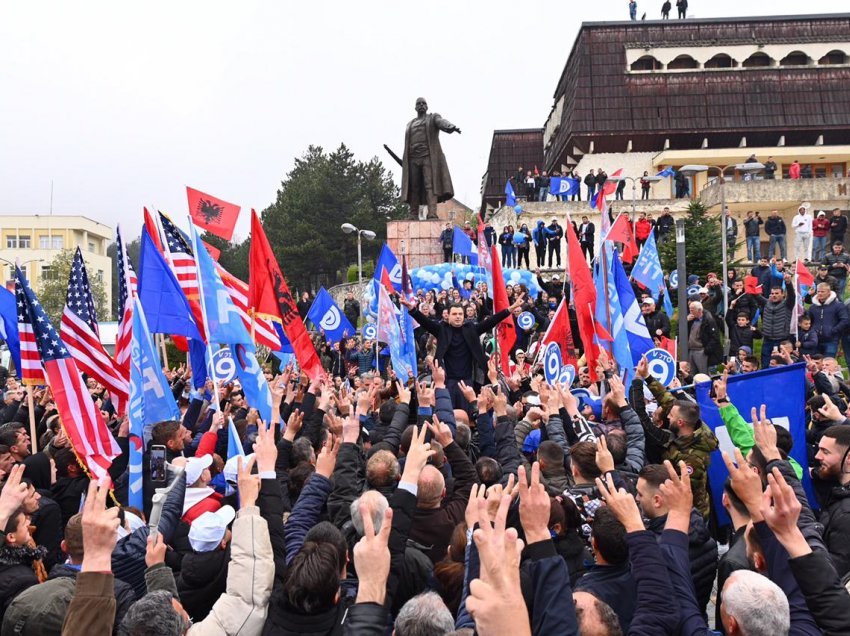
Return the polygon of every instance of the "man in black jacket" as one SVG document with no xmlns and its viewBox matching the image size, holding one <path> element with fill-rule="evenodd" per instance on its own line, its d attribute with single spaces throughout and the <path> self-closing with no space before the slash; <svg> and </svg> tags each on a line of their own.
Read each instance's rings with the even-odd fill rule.
<svg viewBox="0 0 850 636">
<path fill-rule="evenodd" d="M 356 329 L 359 321 L 361 310 L 359 301 L 355 299 L 352 291 L 347 292 L 344 302 L 343 311 L 345 316 L 354 328 Z"/>
<path fill-rule="evenodd" d="M 843 244 L 848 225 L 847 219 L 841 212 L 840 208 L 836 208 L 832 210 L 832 215 L 830 218 L 830 243 L 839 242 Z"/>
<path fill-rule="evenodd" d="M 548 265 L 551 269 L 553 265 L 553 253 L 556 257 L 557 261 L 557 266 L 561 267 L 561 240 L 564 236 L 563 228 L 559 224 L 557 220 L 553 218 L 551 224 L 546 229 L 546 233 L 548 250 Z"/>
<path fill-rule="evenodd" d="M 675 222 L 670 212 L 669 207 L 665 207 L 656 221 L 654 230 L 656 234 L 657 243 L 663 243 L 672 235 L 675 224 Z"/>
<path fill-rule="evenodd" d="M 582 252 L 589 261 L 592 261 L 594 257 L 594 241 L 595 227 L 593 223 L 589 221 L 588 216 L 582 216 L 582 221 L 577 232 L 582 251 Z"/>
<path fill-rule="evenodd" d="M 822 509 L 820 520 L 823 525 L 823 539 L 840 578 L 844 577 L 850 570 L 850 462 L 848 456 L 850 449 L 850 428 L 846 422 L 826 429 L 818 444 L 818 450 L 815 458 L 819 465 L 813 472 L 814 483 Z"/>
<path fill-rule="evenodd" d="M 511 317 L 513 310 L 522 306 L 524 295 L 520 295 L 510 307 L 478 322 L 465 322 L 465 313 L 463 307 L 459 304 L 451 306 L 448 311 L 448 322 L 435 321 L 419 312 L 416 301 L 409 301 L 401 297 L 400 302 L 410 309 L 410 314 L 423 328 L 437 339 L 435 358 L 445 368 L 447 388 L 452 396 L 452 401 L 457 409 L 466 404 L 458 385 L 462 381 L 471 386 L 473 382 L 475 366 L 486 372 L 487 363 L 480 339 L 480 335 L 491 330 L 504 320 Z"/>
<path fill-rule="evenodd" d="M 769 258 L 773 258 L 775 254 L 775 248 L 778 244 L 780 251 L 780 255 L 783 261 L 787 258 L 786 247 L 786 234 L 787 232 L 784 220 L 780 217 L 777 210 L 773 210 L 765 224 L 765 230 L 769 237 L 769 243 L 768 254 Z"/>
<path fill-rule="evenodd" d="M 671 329 L 671 324 L 668 316 L 661 310 L 657 308 L 654 300 L 648 297 L 641 302 L 641 310 L 648 330 L 651 337 L 659 336 L 670 337 Z"/>
<path fill-rule="evenodd" d="M 694 508 L 691 515 L 688 537 L 691 574 L 696 592 L 697 604 L 703 614 L 709 600 L 717 569 L 717 544 L 710 534 L 701 514 Z M 669 474 L 665 466 L 657 464 L 646 465 L 641 471 L 637 485 L 637 501 L 644 515 L 648 520 L 647 529 L 653 532 L 660 539 L 666 523 L 669 509 L 659 486 L 669 478 Z"/>
</svg>

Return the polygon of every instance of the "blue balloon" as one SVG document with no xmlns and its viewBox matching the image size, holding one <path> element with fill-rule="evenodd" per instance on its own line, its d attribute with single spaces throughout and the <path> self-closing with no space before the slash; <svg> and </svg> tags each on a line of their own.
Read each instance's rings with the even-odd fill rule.
<svg viewBox="0 0 850 636">
<path fill-rule="evenodd" d="M 518 204 L 514 206 L 514 210 L 517 214 L 521 214 L 523 210 L 522 206 Z"/>
<path fill-rule="evenodd" d="M 515 232 L 513 235 L 513 240 L 514 242 L 519 244 L 523 244 L 526 242 L 528 237 L 524 233 L 520 232 Z"/>
</svg>

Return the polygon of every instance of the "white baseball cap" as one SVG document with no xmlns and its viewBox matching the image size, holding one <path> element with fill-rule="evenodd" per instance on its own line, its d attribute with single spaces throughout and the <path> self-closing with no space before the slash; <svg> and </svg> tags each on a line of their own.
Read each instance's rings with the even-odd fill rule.
<svg viewBox="0 0 850 636">
<path fill-rule="evenodd" d="M 237 484 L 238 472 L 238 456 L 235 456 L 228 459 L 225 464 L 223 471 L 225 481 L 233 484 Z M 254 455 L 253 453 L 243 457 L 243 466 L 246 466 Z"/>
<path fill-rule="evenodd" d="M 192 457 L 188 459 L 185 470 L 186 483 L 187 487 L 197 482 L 205 469 L 209 468 L 213 460 L 211 453 L 200 457 Z"/>
<path fill-rule="evenodd" d="M 215 512 L 205 512 L 192 522 L 188 536 L 192 549 L 197 552 L 209 552 L 216 549 L 224 537 L 227 527 L 235 517 L 235 511 L 230 505 L 225 505 Z"/>
</svg>

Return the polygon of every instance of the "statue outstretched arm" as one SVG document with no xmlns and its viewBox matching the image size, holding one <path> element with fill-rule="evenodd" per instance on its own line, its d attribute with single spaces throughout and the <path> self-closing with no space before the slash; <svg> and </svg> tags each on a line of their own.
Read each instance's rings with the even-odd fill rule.
<svg viewBox="0 0 850 636">
<path fill-rule="evenodd" d="M 438 128 L 442 131 L 447 133 L 451 133 L 456 132 L 461 135 L 461 130 L 456 126 L 449 121 L 438 114 L 434 113 L 434 121 Z"/>
</svg>

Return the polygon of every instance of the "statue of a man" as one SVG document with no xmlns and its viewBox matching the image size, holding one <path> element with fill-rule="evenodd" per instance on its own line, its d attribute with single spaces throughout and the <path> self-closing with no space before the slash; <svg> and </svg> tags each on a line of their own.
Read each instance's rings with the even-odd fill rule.
<svg viewBox="0 0 850 636">
<path fill-rule="evenodd" d="M 407 124 L 402 165 L 402 175 L 401 198 L 410 205 L 410 219 L 419 219 L 419 206 L 427 205 L 428 211 L 427 218 L 435 220 L 437 203 L 449 200 L 454 196 L 452 183 L 445 157 L 439 143 L 439 134 L 441 130 L 447 133 L 461 133 L 460 129 L 436 113 L 429 114 L 426 100 L 421 97 L 416 100 L 417 117 Z"/>
</svg>

